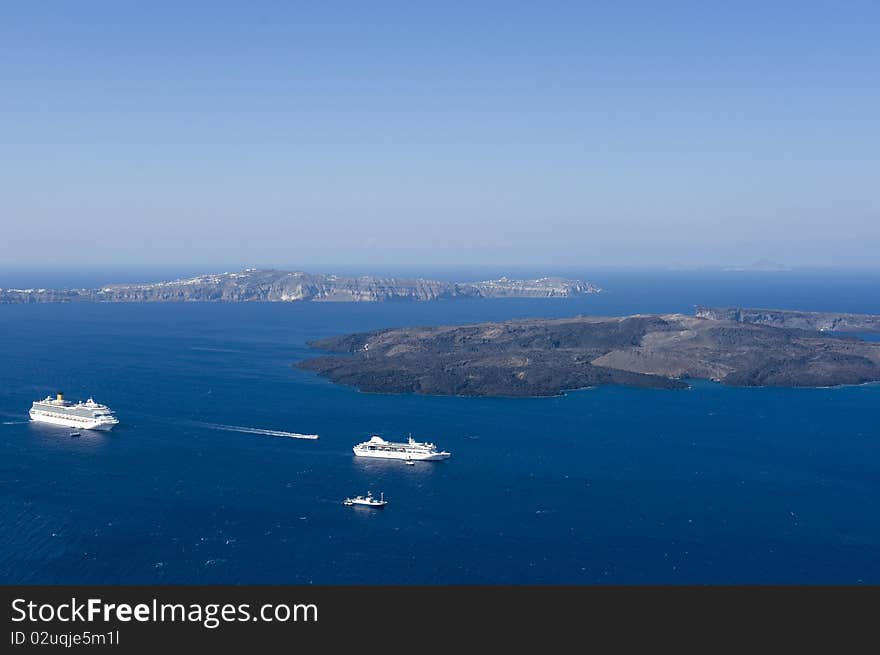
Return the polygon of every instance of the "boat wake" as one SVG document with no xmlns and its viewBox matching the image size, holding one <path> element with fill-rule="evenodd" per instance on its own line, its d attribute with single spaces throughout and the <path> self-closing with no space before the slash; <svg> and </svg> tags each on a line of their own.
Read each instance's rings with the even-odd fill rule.
<svg viewBox="0 0 880 655">
<path fill-rule="evenodd" d="M 260 435 L 301 439 L 316 440 L 320 436 L 316 434 L 303 434 L 299 433 L 250 427 L 205 423 L 200 423 L 204 426 L 212 429 L 226 431 Z"/>
<path fill-rule="evenodd" d="M 4 421 L 3 420 L 2 425 L 16 425 L 28 423 L 28 421 Z"/>
</svg>

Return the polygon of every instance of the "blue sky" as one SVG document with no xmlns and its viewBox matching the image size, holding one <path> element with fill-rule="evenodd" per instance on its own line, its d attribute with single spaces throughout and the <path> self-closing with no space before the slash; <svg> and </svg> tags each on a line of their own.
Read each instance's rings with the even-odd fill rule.
<svg viewBox="0 0 880 655">
<path fill-rule="evenodd" d="M 762 258 L 794 266 L 876 266 L 880 231 L 880 4 L 872 3 L 673 3 L 639 2 L 564 3 L 18 2 L 0 7 L 0 185 L 0 263 L 9 266 L 287 266 L 303 268 L 488 265 L 546 266 L 747 265 Z"/>
</svg>

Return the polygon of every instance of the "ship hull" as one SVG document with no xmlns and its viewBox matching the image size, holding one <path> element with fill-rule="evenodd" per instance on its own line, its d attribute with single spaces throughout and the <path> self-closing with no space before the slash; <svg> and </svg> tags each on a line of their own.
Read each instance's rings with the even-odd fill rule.
<svg viewBox="0 0 880 655">
<path fill-rule="evenodd" d="M 391 459 L 421 461 L 435 461 L 444 460 L 450 457 L 450 453 L 413 453 L 403 452 L 371 450 L 373 451 L 355 449 L 352 450 L 356 456 L 362 457 L 382 459 Z"/>
<path fill-rule="evenodd" d="M 110 431 L 117 423 L 103 422 L 99 422 L 78 417 L 64 418 L 56 416 L 49 416 L 41 414 L 37 412 L 31 411 L 29 415 L 32 422 L 42 423 L 70 428 L 103 431 Z"/>
</svg>

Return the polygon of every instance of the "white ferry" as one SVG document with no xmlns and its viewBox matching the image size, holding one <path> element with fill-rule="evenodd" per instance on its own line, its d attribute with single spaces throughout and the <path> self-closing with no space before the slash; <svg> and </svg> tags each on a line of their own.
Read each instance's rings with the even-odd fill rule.
<svg viewBox="0 0 880 655">
<path fill-rule="evenodd" d="M 447 459 L 452 455 L 448 452 L 439 450 L 435 444 L 426 442 L 422 443 L 414 441 L 411 435 L 406 443 L 390 442 L 375 434 L 367 441 L 353 446 L 354 455 L 362 457 L 366 457 L 423 461 L 433 461 Z"/>
<path fill-rule="evenodd" d="M 344 505 L 349 506 L 354 506 L 354 505 L 375 507 L 380 508 L 386 506 L 387 502 L 384 498 L 384 492 L 380 494 L 379 500 L 372 496 L 372 492 L 368 491 L 365 497 L 360 495 L 350 498 L 346 498 L 343 502 Z"/>
<path fill-rule="evenodd" d="M 34 401 L 29 414 L 32 421 L 45 423 L 72 428 L 90 430 L 111 430 L 119 421 L 113 413 L 106 405 L 98 404 L 91 398 L 84 402 L 73 403 L 64 399 L 63 394 L 59 392 L 55 398 L 49 396 L 43 400 Z"/>
</svg>

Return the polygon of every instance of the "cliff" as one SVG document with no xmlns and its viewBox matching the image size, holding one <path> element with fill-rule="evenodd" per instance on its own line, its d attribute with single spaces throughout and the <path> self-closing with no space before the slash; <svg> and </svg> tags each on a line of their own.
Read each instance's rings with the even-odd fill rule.
<svg viewBox="0 0 880 655">
<path fill-rule="evenodd" d="M 143 284 L 114 284 L 95 289 L 0 289 L 0 303 L 113 302 L 280 302 L 307 301 L 342 302 L 419 301 L 466 298 L 565 298 L 600 292 L 599 288 L 587 282 L 550 277 L 533 280 L 511 280 L 506 278 L 490 281 L 462 283 L 420 279 L 369 276 L 353 277 L 272 270 L 249 269 L 245 271 L 203 275 L 187 279 Z"/>
</svg>

